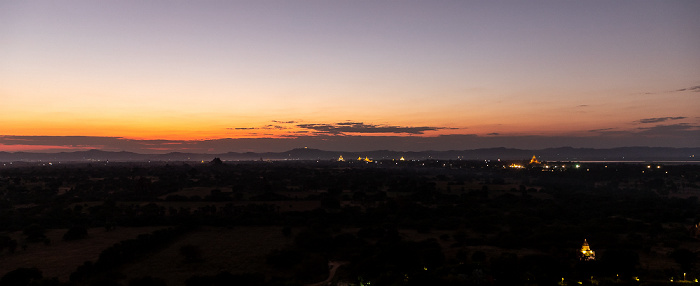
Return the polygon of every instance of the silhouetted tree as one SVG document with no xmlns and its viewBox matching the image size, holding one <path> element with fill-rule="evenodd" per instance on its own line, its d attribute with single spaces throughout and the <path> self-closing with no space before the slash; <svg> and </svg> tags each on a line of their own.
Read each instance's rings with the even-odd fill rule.
<svg viewBox="0 0 700 286">
<path fill-rule="evenodd" d="M 671 259 L 672 258 L 680 265 L 681 269 L 685 272 L 690 272 L 693 266 L 697 260 L 697 254 L 687 249 L 681 248 L 673 251 L 670 255 Z"/>
<path fill-rule="evenodd" d="M 32 224 L 24 228 L 23 232 L 27 237 L 27 241 L 32 242 L 41 242 L 45 240 L 46 238 L 44 234 L 45 232 L 44 228 L 38 224 Z"/>
<path fill-rule="evenodd" d="M 179 251 L 181 255 L 185 257 L 184 261 L 188 263 L 197 262 L 202 260 L 202 256 L 201 249 L 198 247 L 191 244 L 188 244 L 181 247 L 180 247 Z"/>
<path fill-rule="evenodd" d="M 0 252 L 1 252 L 6 248 L 7 248 L 9 253 L 14 253 L 17 247 L 17 240 L 13 239 L 8 236 L 0 236 Z"/>
<path fill-rule="evenodd" d="M 36 268 L 18 268 L 9 272 L 3 276 L 0 280 L 0 285 L 7 286 L 24 286 L 28 285 L 33 281 L 37 281 L 42 279 L 41 271 Z"/>
<path fill-rule="evenodd" d="M 166 286 L 167 284 L 164 280 L 160 278 L 156 278 L 149 276 L 146 276 L 138 278 L 134 278 L 130 280 L 128 286 Z"/>
<path fill-rule="evenodd" d="M 74 226 L 69 229 L 63 236 L 63 240 L 69 241 L 83 239 L 87 237 L 88 235 L 87 230 L 85 227 L 79 226 Z"/>
<path fill-rule="evenodd" d="M 620 249 L 611 249 L 613 250 L 608 250 L 602 253 L 601 257 L 601 261 L 603 264 L 603 269 L 613 272 L 608 274 L 631 275 L 635 272 L 635 267 L 639 264 L 639 255 L 635 252 L 630 250 Z"/>
<path fill-rule="evenodd" d="M 472 258 L 472 261 L 477 263 L 481 263 L 485 262 L 486 258 L 486 254 L 482 251 L 475 251 L 472 255 L 471 260 Z"/>
<path fill-rule="evenodd" d="M 292 228 L 289 226 L 285 226 L 284 228 L 283 226 L 282 232 L 284 236 L 288 238 L 291 237 L 292 232 Z"/>
</svg>

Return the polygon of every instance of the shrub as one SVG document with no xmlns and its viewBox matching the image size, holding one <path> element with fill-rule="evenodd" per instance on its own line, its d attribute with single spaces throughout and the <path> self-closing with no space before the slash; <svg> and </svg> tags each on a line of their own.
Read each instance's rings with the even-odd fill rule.
<svg viewBox="0 0 700 286">
<path fill-rule="evenodd" d="M 63 240 L 67 241 L 71 241 L 76 240 L 87 238 L 88 234 L 86 228 L 81 226 L 74 226 L 69 229 L 63 236 Z"/>
</svg>

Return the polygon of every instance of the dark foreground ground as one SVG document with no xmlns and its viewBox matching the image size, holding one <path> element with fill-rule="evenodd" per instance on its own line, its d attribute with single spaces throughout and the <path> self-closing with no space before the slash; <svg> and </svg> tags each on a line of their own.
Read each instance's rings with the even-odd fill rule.
<svg viewBox="0 0 700 286">
<path fill-rule="evenodd" d="M 374 162 L 323 162 L 311 161 L 174 163 L 6 164 L 0 170 L 0 285 L 425 285 L 656 285 L 695 284 L 700 275 L 698 266 L 700 207 L 700 165 L 547 162 L 538 165 L 525 162 L 450 161 L 386 161 Z M 595 259 L 583 262 L 578 255 L 585 238 L 595 252 Z"/>
</svg>

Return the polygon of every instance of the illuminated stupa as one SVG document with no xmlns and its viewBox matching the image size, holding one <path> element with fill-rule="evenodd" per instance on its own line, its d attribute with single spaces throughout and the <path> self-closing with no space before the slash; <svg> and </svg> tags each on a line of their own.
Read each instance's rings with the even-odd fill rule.
<svg viewBox="0 0 700 286">
<path fill-rule="evenodd" d="M 342 155 L 340 155 L 338 159 L 339 162 L 345 161 Z"/>
<path fill-rule="evenodd" d="M 530 164 L 540 164 L 540 163 L 537 159 L 535 155 L 534 154 L 529 163 Z"/>
<path fill-rule="evenodd" d="M 591 250 L 589 244 L 588 244 L 586 239 L 584 239 L 584 242 L 581 248 L 579 256 L 580 260 L 585 261 L 590 261 L 595 260 L 595 251 Z"/>
</svg>

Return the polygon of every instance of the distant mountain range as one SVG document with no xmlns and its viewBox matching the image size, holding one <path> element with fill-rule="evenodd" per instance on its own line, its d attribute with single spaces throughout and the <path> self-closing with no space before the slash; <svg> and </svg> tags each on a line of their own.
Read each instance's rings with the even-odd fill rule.
<svg viewBox="0 0 700 286">
<path fill-rule="evenodd" d="M 232 152 L 220 154 L 204 154 L 175 152 L 164 154 L 144 154 L 129 152 L 115 152 L 96 150 L 53 153 L 11 152 L 0 152 L 0 162 L 13 162 L 17 161 L 34 162 L 83 162 L 96 161 L 133 162 L 150 161 L 211 161 L 214 157 L 226 161 L 277 160 L 337 160 L 341 155 L 346 160 L 355 160 L 359 157 L 377 160 L 398 159 L 402 157 L 408 160 L 443 159 L 460 160 L 529 160 L 534 154 L 539 160 L 548 161 L 686 161 L 700 162 L 700 148 L 633 147 L 627 147 L 604 149 L 561 147 L 536 150 L 530 150 L 503 148 L 494 148 L 467 150 L 435 151 L 412 151 L 408 152 L 383 150 L 360 152 L 328 151 L 323 150 L 302 148 L 290 150 L 285 152 L 245 153 Z"/>
</svg>

